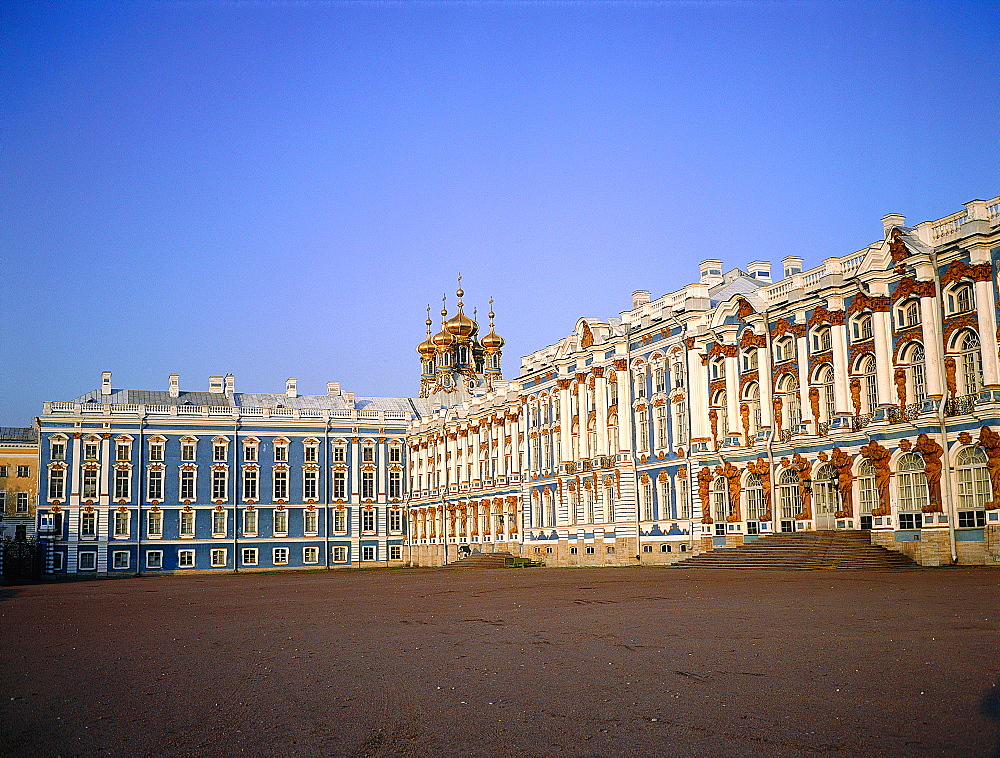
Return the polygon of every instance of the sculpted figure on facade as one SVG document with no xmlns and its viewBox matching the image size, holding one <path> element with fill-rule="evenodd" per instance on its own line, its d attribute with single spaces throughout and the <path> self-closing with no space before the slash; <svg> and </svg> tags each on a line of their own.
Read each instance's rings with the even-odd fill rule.
<svg viewBox="0 0 1000 758">
<path fill-rule="evenodd" d="M 891 511 L 889 503 L 889 483 L 891 474 L 889 464 L 891 453 L 876 441 L 872 440 L 860 449 L 861 455 L 870 461 L 875 468 L 875 480 L 879 503 L 872 511 L 872 516 L 885 516 L 890 515 Z"/>
<path fill-rule="evenodd" d="M 986 504 L 986 510 L 993 510 L 1000 509 L 1000 435 L 989 426 L 983 425 L 980 430 L 980 434 L 977 443 L 983 450 L 987 458 L 987 466 L 991 483 L 992 495 L 992 500 Z"/>
<path fill-rule="evenodd" d="M 799 493 L 801 501 L 801 512 L 794 517 L 798 520 L 807 520 L 812 518 L 811 498 L 812 494 L 811 490 L 812 482 L 811 471 L 812 463 L 803 458 L 797 451 L 793 456 L 791 462 L 791 468 L 797 472 L 799 479 Z"/>
<path fill-rule="evenodd" d="M 838 474 L 838 487 L 840 496 L 841 508 L 835 513 L 835 517 L 842 518 L 853 518 L 853 475 L 852 471 L 853 457 L 843 451 L 838 447 L 833 447 L 830 462 L 836 469 Z"/>
<path fill-rule="evenodd" d="M 697 477 L 699 498 L 701 503 L 702 513 L 701 523 L 705 524 L 709 524 L 713 523 L 710 510 L 710 489 L 714 478 L 710 468 L 706 467 L 702 468 Z"/>
</svg>

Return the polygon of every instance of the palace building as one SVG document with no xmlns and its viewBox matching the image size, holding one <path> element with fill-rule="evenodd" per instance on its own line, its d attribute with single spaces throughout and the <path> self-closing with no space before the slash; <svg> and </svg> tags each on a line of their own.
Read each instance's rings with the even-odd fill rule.
<svg viewBox="0 0 1000 758">
<path fill-rule="evenodd" d="M 69 402 L 47 402 L 40 418 L 38 530 L 50 572 L 74 575 L 445 564 L 469 551 L 510 553 L 556 565 L 628 565 L 674 562 L 717 547 L 743 544 L 773 533 L 863 529 L 873 543 L 906 554 L 922 565 L 1000 564 L 1000 355 L 998 351 L 998 260 L 1000 256 L 1000 198 L 973 201 L 943 219 L 907 226 L 903 216 L 887 215 L 876 242 L 803 271 L 800 257 L 786 256 L 776 272 L 762 259 L 728 270 L 718 258 L 701 261 L 697 281 L 659 297 L 636 290 L 629 309 L 612 318 L 580 317 L 569 335 L 524 357 L 517 379 L 503 380 L 500 363 L 505 341 L 495 330 L 492 299 L 487 333 L 466 313 L 460 279 L 455 314 L 443 307 L 437 333 L 428 308 L 425 339 L 416 347 L 422 372 L 416 398 L 356 398 L 331 381 L 326 395 L 299 395 L 292 379 L 283 394 L 236 393 L 233 377 L 210 377 L 208 392 L 182 392 L 175 374 L 164 391 L 115 390 L 107 372 L 99 389 Z"/>
</svg>

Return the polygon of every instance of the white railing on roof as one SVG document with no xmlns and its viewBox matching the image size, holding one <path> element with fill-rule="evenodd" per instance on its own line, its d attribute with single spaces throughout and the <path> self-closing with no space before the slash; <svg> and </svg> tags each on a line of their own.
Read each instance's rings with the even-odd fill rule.
<svg viewBox="0 0 1000 758">
<path fill-rule="evenodd" d="M 967 210 L 963 210 L 947 217 L 932 225 L 932 236 L 935 241 L 952 236 L 960 231 L 961 227 L 970 220 Z"/>
</svg>

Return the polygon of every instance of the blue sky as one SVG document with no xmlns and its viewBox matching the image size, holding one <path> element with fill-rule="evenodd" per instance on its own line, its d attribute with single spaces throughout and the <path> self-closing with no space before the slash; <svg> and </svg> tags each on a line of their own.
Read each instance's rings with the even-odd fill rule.
<svg viewBox="0 0 1000 758">
<path fill-rule="evenodd" d="M 234 373 L 238 391 L 282 392 L 285 378 L 298 377 L 300 393 L 322 393 L 331 378 L 361 396 L 415 394 L 426 303 L 436 312 L 461 271 L 468 309 L 496 298 L 497 331 L 506 338 L 505 376 L 517 375 L 519 358 L 568 334 L 578 316 L 611 316 L 628 307 L 633 289 L 669 292 L 696 278 L 698 260 L 718 256 L 728 268 L 797 254 L 809 265 L 859 249 L 881 235 L 880 217 L 901 212 L 913 223 L 959 211 L 963 202 L 1000 194 L 1000 10 L 989 2 L 168 2 L 20 2 L 0 5 L 0 249 L 2 257 L 0 425 L 28 425 L 45 400 L 68 400 L 100 385 L 100 371 L 113 370 L 115 387 L 166 389 L 168 373 L 180 373 L 182 390 L 206 390 L 208 375 Z"/>
</svg>

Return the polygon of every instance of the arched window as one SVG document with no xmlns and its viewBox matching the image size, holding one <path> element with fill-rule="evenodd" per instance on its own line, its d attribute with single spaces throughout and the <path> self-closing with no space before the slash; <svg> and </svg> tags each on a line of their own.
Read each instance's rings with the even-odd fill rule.
<svg viewBox="0 0 1000 758">
<path fill-rule="evenodd" d="M 908 402 L 923 402 L 926 398 L 925 350 L 921 344 L 915 343 L 907 349 L 904 360 L 908 367 L 908 385 L 907 390 Z"/>
<path fill-rule="evenodd" d="M 876 469 L 874 465 L 870 460 L 864 459 L 860 464 L 858 469 L 859 511 L 861 515 L 870 515 L 876 508 L 878 504 L 878 494 L 876 484 Z"/>
<path fill-rule="evenodd" d="M 779 477 L 777 490 L 781 519 L 792 519 L 801 511 L 801 501 L 799 491 L 799 478 L 796 471 L 787 468 Z"/>
<path fill-rule="evenodd" d="M 878 406 L 878 383 L 876 369 L 876 363 L 873 356 L 869 355 L 862 358 L 859 368 L 862 387 L 862 412 L 869 414 L 874 413 Z"/>
<path fill-rule="evenodd" d="M 959 353 L 957 364 L 960 368 L 961 374 L 959 387 L 963 395 L 972 395 L 978 393 L 982 386 L 982 357 L 980 340 L 977 334 L 970 329 L 962 333 L 956 341 L 955 345 Z"/>
<path fill-rule="evenodd" d="M 922 457 L 915 453 L 906 453 L 898 460 L 896 477 L 898 496 L 899 528 L 908 529 L 920 528 L 922 521 L 921 513 L 923 508 L 929 504 L 929 496 L 926 478 L 924 471 L 924 462 Z"/>
<path fill-rule="evenodd" d="M 987 465 L 987 458 L 980 447 L 967 447 L 956 456 L 956 474 L 958 482 L 958 510 L 976 510 L 985 508 L 986 503 L 992 500 L 992 490 Z"/>
<path fill-rule="evenodd" d="M 765 498 L 762 480 L 755 474 L 750 474 L 747 478 L 745 487 L 746 509 L 746 517 L 748 521 L 759 521 L 765 513 Z"/>
<path fill-rule="evenodd" d="M 726 519 L 730 514 L 729 491 L 728 482 L 725 477 L 719 476 L 713 481 L 712 494 L 712 511 L 714 519 L 718 526 L 720 522 L 724 525 Z"/>
</svg>

